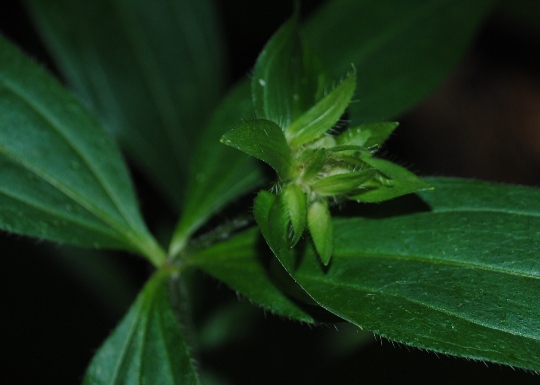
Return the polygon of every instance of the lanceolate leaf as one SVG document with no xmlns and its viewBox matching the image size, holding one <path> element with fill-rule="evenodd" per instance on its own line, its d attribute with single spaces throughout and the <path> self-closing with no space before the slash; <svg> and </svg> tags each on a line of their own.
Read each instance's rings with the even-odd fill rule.
<svg viewBox="0 0 540 385">
<path fill-rule="evenodd" d="M 368 168 L 361 171 L 352 171 L 347 173 L 334 175 L 321 179 L 312 184 L 312 189 L 322 196 L 330 196 L 334 195 L 345 194 L 361 187 L 363 183 L 371 179 L 376 173 L 375 169 Z"/>
<path fill-rule="evenodd" d="M 366 189 L 366 191 L 350 197 L 352 199 L 361 202 L 379 202 L 422 190 L 431 190 L 432 186 L 406 169 L 396 164 L 383 159 L 373 158 L 369 156 L 362 158 L 363 161 L 377 169 L 383 174 L 379 181 L 374 181 L 372 186 Z"/>
<path fill-rule="evenodd" d="M 153 384 L 176 385 L 195 385 L 200 383 L 194 367 L 184 333 L 173 312 L 165 288 L 166 276 L 162 273 L 156 273 L 147 284 L 123 320 L 99 350 L 91 363 L 84 380 L 84 385 L 132 385 Z"/>
<path fill-rule="evenodd" d="M 291 146 L 299 146 L 319 138 L 336 124 L 349 104 L 353 96 L 356 83 L 356 78 L 354 73 L 350 73 L 344 81 L 337 86 L 311 108 L 290 124 L 285 131 L 286 138 Z"/>
<path fill-rule="evenodd" d="M 540 285 L 540 261 L 537 254 L 540 244 L 540 192 L 529 188 L 509 187 L 505 189 L 514 199 L 509 201 L 494 185 L 458 180 L 430 179 L 436 190 L 422 193 L 435 211 L 375 220 L 358 218 L 336 220 L 334 224 L 335 244 L 333 259 L 327 271 L 323 271 L 311 255 L 304 257 L 296 267 L 291 264 L 287 255 L 275 253 L 297 282 L 322 306 L 353 323 L 393 340 L 414 346 L 453 355 L 502 363 L 533 370 L 540 370 L 540 310 L 536 304 Z M 450 198 L 458 193 L 481 191 L 482 198 L 469 205 L 466 199 Z"/>
<path fill-rule="evenodd" d="M 157 264 L 163 257 L 162 252 L 147 231 L 139 213 L 134 193 L 126 168 L 116 147 L 108 135 L 75 98 L 68 93 L 47 74 L 6 41 L 0 38 L 0 152 L 0 228 L 10 231 L 41 238 L 83 246 L 123 248 L 143 253 Z"/>
<path fill-rule="evenodd" d="M 194 141 L 221 95 L 223 83 L 223 67 L 220 35 L 217 30 L 214 9 L 210 0 L 155 0 L 104 0 L 82 1 L 60 0 L 26 0 L 27 4 L 59 66 L 69 82 L 91 107 L 105 124 L 120 140 L 131 158 L 178 208 L 183 197 L 180 193 L 188 173 Z"/>
<path fill-rule="evenodd" d="M 351 104 L 351 116 L 353 123 L 379 121 L 394 117 L 411 108 L 434 89 L 458 62 L 474 34 L 494 3 L 492 0 L 418 0 L 408 1 L 392 0 L 384 2 L 384 7 L 379 0 L 334 0 L 326 3 L 306 24 L 304 30 L 306 40 L 320 57 L 326 67 L 336 76 L 341 76 L 353 62 L 357 70 L 357 96 L 360 102 Z"/>
<path fill-rule="evenodd" d="M 196 143 L 193 158 L 190 163 L 191 169 L 184 200 L 184 209 L 179 223 L 175 231 L 169 254 L 174 255 L 184 247 L 193 233 L 212 215 L 232 200 L 252 190 L 258 185 L 262 183 L 263 178 L 261 170 L 256 160 L 234 149 L 224 145 L 219 141 L 222 135 L 229 130 L 235 127 L 241 122 L 253 116 L 253 108 L 250 96 L 249 82 L 242 82 L 232 90 L 219 107 L 204 130 Z"/>
</svg>

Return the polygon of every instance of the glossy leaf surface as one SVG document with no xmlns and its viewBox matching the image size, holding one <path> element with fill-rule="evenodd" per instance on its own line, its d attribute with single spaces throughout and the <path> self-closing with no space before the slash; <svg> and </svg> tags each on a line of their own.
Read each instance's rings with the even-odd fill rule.
<svg viewBox="0 0 540 385">
<path fill-rule="evenodd" d="M 85 2 L 66 0 L 28 0 L 27 4 L 60 68 L 73 88 L 89 104 L 109 130 L 117 136 L 131 158 L 178 208 L 183 197 L 181 191 L 188 173 L 193 143 L 221 95 L 223 70 L 220 35 L 217 29 L 212 2 L 207 0 L 190 0 L 186 1 L 164 0 L 153 1 L 99 0 Z"/>
<path fill-rule="evenodd" d="M 184 198 L 184 209 L 172 241 L 170 253 L 174 255 L 185 246 L 192 234 L 213 214 L 221 209 L 232 200 L 252 190 L 263 181 L 262 172 L 255 159 L 219 142 L 222 135 L 242 122 L 252 117 L 253 111 L 248 82 L 242 82 L 231 91 L 218 108 L 196 143 L 194 154 L 191 164 L 191 170 Z"/>
<path fill-rule="evenodd" d="M 540 264 L 536 254 L 540 244 L 540 192 L 529 188 L 507 187 L 506 191 L 518 202 L 515 206 L 492 185 L 484 182 L 440 179 L 430 179 L 436 190 L 422 193 L 434 211 L 374 220 L 360 218 L 334 220 L 334 255 L 327 271 L 323 271 L 310 250 L 304 258 L 294 260 L 281 248 L 270 245 L 276 255 L 295 280 L 323 307 L 353 323 L 393 340 L 414 346 L 453 355 L 502 363 L 534 370 L 539 370 L 540 354 L 540 311 L 536 305 L 537 294 L 540 289 Z M 483 197 L 470 206 L 465 199 L 451 197 L 484 189 Z M 270 201 L 260 203 L 259 210 L 268 212 Z"/>
<path fill-rule="evenodd" d="M 153 384 L 176 385 L 195 385 L 200 383 L 186 342 L 184 333 L 175 316 L 169 302 L 165 288 L 166 277 L 158 272 L 146 285 L 125 317 L 93 358 L 84 380 L 84 385 L 126 385 Z"/>
<path fill-rule="evenodd" d="M 85 110 L 81 104 L 46 73 L 5 40 L 0 39 L 0 48 L 0 163 L 0 228 L 18 233 L 50 240 L 83 246 L 124 248 L 145 254 L 155 261 L 163 257 L 156 243 L 147 231 L 139 213 L 135 196 L 127 170 L 115 144 L 94 118 Z"/>
<path fill-rule="evenodd" d="M 356 97 L 361 101 L 351 105 L 351 116 L 353 123 L 381 121 L 394 117 L 409 109 L 434 90 L 449 72 L 459 61 L 481 23 L 490 11 L 494 1 L 488 0 L 417 0 L 404 2 L 397 0 L 386 1 L 382 7 L 380 1 L 335 0 L 328 2 L 308 20 L 303 30 L 306 40 L 334 76 L 341 76 L 353 62 L 357 70 L 357 88 Z"/>
</svg>

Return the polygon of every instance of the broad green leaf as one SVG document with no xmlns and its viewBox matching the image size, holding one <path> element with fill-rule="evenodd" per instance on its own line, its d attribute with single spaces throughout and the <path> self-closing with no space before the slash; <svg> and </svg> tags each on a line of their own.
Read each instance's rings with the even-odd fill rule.
<svg viewBox="0 0 540 385">
<path fill-rule="evenodd" d="M 271 120 L 275 122 L 283 129 L 310 108 L 322 95 L 327 85 L 327 77 L 319 61 L 310 50 L 303 46 L 299 33 L 298 18 L 294 16 L 283 25 L 272 37 L 258 57 L 254 69 L 252 80 L 252 95 L 255 111 L 257 117 Z"/>
<path fill-rule="evenodd" d="M 223 135 L 221 142 L 227 145 L 236 148 L 245 153 L 263 161 L 272 167 L 278 174 L 281 179 L 285 179 L 289 176 L 291 164 L 291 153 L 282 130 L 277 124 L 269 120 L 260 119 L 242 123 L 237 127 Z"/>
<path fill-rule="evenodd" d="M 408 110 L 433 91 L 459 61 L 481 23 L 487 15 L 495 2 L 491 0 L 416 0 L 410 1 L 390 0 L 384 2 L 384 7 L 379 0 L 334 0 L 327 3 L 307 21 L 303 30 L 306 41 L 310 44 L 333 75 L 340 76 L 353 64 L 357 69 L 357 96 L 360 102 L 351 104 L 351 116 L 353 123 L 380 121 L 394 117 Z"/>
<path fill-rule="evenodd" d="M 73 96 L 68 93 L 46 73 L 5 40 L 0 38 L 0 152 L 0 229 L 54 241 L 89 247 L 108 247 L 128 249 L 144 254 L 156 264 L 164 258 L 163 253 L 146 229 L 139 212 L 133 188 L 124 163 L 114 143 L 98 123 Z"/>
<path fill-rule="evenodd" d="M 308 227 L 316 250 L 322 262 L 325 266 L 329 264 L 332 255 L 333 247 L 333 234 L 332 221 L 327 202 L 325 201 L 316 201 L 310 204 L 308 211 Z"/>
<path fill-rule="evenodd" d="M 371 166 L 379 170 L 384 176 L 378 180 L 374 181 L 372 186 L 368 186 L 366 191 L 348 198 L 361 202 L 379 202 L 395 198 L 400 196 L 419 191 L 433 189 L 429 184 L 406 169 L 396 164 L 383 159 L 368 157 L 363 157 L 362 160 Z"/>
<path fill-rule="evenodd" d="M 253 109 L 250 94 L 249 82 L 242 82 L 232 90 L 217 109 L 206 128 L 202 131 L 196 145 L 193 157 L 190 163 L 191 169 L 185 195 L 184 209 L 171 243 L 170 254 L 175 255 L 184 248 L 192 234 L 213 214 L 217 212 L 232 200 L 252 190 L 263 181 L 262 171 L 255 160 L 219 142 L 223 134 L 238 125 L 242 121 L 252 117 Z"/>
<path fill-rule="evenodd" d="M 331 91 L 312 107 L 307 111 L 291 123 L 285 130 L 285 135 L 289 144 L 294 147 L 300 146 L 319 138 L 333 127 L 339 120 L 349 104 L 353 96 L 356 83 L 356 77 L 353 71 L 347 78 Z"/>
<path fill-rule="evenodd" d="M 282 199 L 286 209 L 289 214 L 293 233 L 292 246 L 296 245 L 300 239 L 306 227 L 307 221 L 307 201 L 305 193 L 294 183 L 289 183 L 284 189 L 282 193 Z"/>
<path fill-rule="evenodd" d="M 223 242 L 214 245 L 188 257 L 184 261 L 185 265 L 199 268 L 223 282 L 243 296 L 273 313 L 303 322 L 314 323 L 315 319 L 288 296 L 277 285 L 285 279 L 278 280 L 280 276 L 278 273 L 272 275 L 268 263 L 262 258 L 256 245 L 260 235 L 254 228 L 238 234 Z"/>
<path fill-rule="evenodd" d="M 430 179 L 437 189 L 422 194 L 432 206 L 434 211 L 374 220 L 358 218 L 334 220 L 334 256 L 328 270 L 323 272 L 312 256 L 313 250 L 296 266 L 292 266 L 285 255 L 277 255 L 296 281 L 322 306 L 351 322 L 392 340 L 417 347 L 458 356 L 501 363 L 533 370 L 540 370 L 540 308 L 536 305 L 540 284 L 540 261 L 537 255 L 540 244 L 540 190 L 520 187 L 502 188 L 516 199 L 508 200 L 495 185 L 458 180 Z M 450 198 L 467 191 L 481 195 L 469 206 L 466 199 Z M 529 207 L 520 202 L 521 196 Z"/>
<path fill-rule="evenodd" d="M 119 325 L 105 342 L 94 357 L 87 371 L 83 385 L 148 384 L 181 385 L 200 384 L 186 341 L 185 334 L 174 314 L 168 299 L 165 287 L 167 276 L 160 271 L 152 277 Z"/>
<path fill-rule="evenodd" d="M 181 204 L 183 183 L 187 176 L 194 142 L 221 95 L 223 79 L 223 65 L 220 34 L 216 27 L 214 6 L 210 0 L 156 0 L 104 0 L 82 1 L 60 0 L 27 0 L 28 7 L 61 70 L 71 85 L 99 117 L 106 127 L 117 136 L 131 158 L 161 190 L 178 209 Z"/>
<path fill-rule="evenodd" d="M 335 138 L 337 145 L 344 146 L 351 145 L 369 148 L 382 145 L 397 127 L 399 123 L 395 122 L 383 122 L 379 123 L 375 123 L 363 125 L 348 129 Z"/>
</svg>

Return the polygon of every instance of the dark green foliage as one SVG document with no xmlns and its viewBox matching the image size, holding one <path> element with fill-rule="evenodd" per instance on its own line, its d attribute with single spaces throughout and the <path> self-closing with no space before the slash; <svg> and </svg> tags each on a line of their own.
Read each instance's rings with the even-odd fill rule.
<svg viewBox="0 0 540 385">
<path fill-rule="evenodd" d="M 540 285 L 540 193 L 538 189 L 451 178 L 419 178 L 405 168 L 380 157 L 378 151 L 399 124 L 380 121 L 398 116 L 434 90 L 458 61 L 494 2 L 487 0 L 352 1 L 330 0 L 302 24 L 296 13 L 271 38 L 258 57 L 250 79 L 242 79 L 223 96 L 225 80 L 223 44 L 211 1 L 109 1 L 27 0 L 27 4 L 65 79 L 81 100 L 77 99 L 5 39 L 0 37 L 0 228 L 12 233 L 89 248 L 114 248 L 140 254 L 156 269 L 117 328 L 98 350 L 84 378 L 84 384 L 198 384 L 209 379 L 206 366 L 195 367 L 192 353 L 228 339 L 224 332 L 233 322 L 249 322 L 236 313 L 221 323 L 219 337 L 205 337 L 204 328 L 191 328 L 191 317 L 204 305 L 195 272 L 204 271 L 265 310 L 286 318 L 314 325 L 342 321 L 403 344 L 450 355 L 505 364 L 536 371 L 540 370 L 540 311 L 536 303 Z M 149 232 L 140 212 L 129 172 L 113 139 L 162 195 L 171 213 L 180 213 L 176 223 L 158 223 L 159 239 L 170 239 L 167 254 Z M 426 211 L 398 211 L 377 219 L 354 215 L 357 208 L 414 193 L 427 205 Z M 276 173 L 270 176 L 250 156 L 266 162 Z M 337 206 L 352 208 L 350 216 L 339 217 Z"/>
</svg>

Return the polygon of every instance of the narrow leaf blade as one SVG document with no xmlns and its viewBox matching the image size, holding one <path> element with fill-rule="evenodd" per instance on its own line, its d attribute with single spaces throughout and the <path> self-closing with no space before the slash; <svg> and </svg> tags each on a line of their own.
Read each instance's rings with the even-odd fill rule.
<svg viewBox="0 0 540 385">
<path fill-rule="evenodd" d="M 345 194 L 349 193 L 351 191 L 356 191 L 362 188 L 362 184 L 370 180 L 376 173 L 376 169 L 364 169 L 366 170 L 357 171 L 334 175 L 321 179 L 312 184 L 312 189 L 322 196 L 331 196 Z"/>
<path fill-rule="evenodd" d="M 419 191 L 432 189 L 432 186 L 406 169 L 396 164 L 383 159 L 373 158 L 368 156 L 361 159 L 365 162 L 380 171 L 383 175 L 379 181 L 374 181 L 372 186 L 365 191 L 350 197 L 350 199 L 362 202 L 379 202 L 395 198 L 404 195 Z"/>
<path fill-rule="evenodd" d="M 190 353 L 184 333 L 174 314 L 168 299 L 165 287 L 166 277 L 161 273 L 156 273 L 146 285 L 127 314 L 112 334 L 106 341 L 94 357 L 84 379 L 84 385 L 146 384 L 166 384 L 171 385 L 200 384 Z"/>
<path fill-rule="evenodd" d="M 356 77 L 353 71 L 347 78 L 331 91 L 312 107 L 289 125 L 285 132 L 286 137 L 291 146 L 300 146 L 319 138 L 333 127 L 337 123 L 349 104 L 353 96 L 356 83 Z"/>
<path fill-rule="evenodd" d="M 76 99 L 67 92 L 39 67 L 34 64 L 7 41 L 0 39 L 0 138 L 0 228 L 27 235 L 83 246 L 125 248 L 158 258 L 163 257 L 156 243 L 147 231 L 139 213 L 133 188 L 125 165 L 114 143 L 101 127 Z"/>
</svg>

